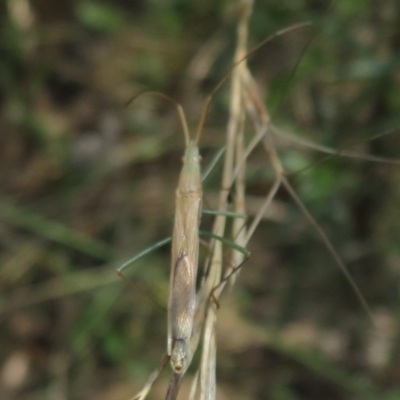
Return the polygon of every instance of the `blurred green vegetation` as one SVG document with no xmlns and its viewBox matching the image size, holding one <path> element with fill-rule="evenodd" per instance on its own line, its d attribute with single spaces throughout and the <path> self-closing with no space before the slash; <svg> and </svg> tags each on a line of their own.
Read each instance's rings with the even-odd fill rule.
<svg viewBox="0 0 400 400">
<path fill-rule="evenodd" d="M 129 272 L 132 282 L 118 278 L 115 266 L 171 233 L 175 185 L 184 143 L 175 108 L 147 95 L 126 107 L 126 102 L 143 88 L 162 91 L 182 102 L 191 124 L 197 122 L 204 98 L 229 67 L 235 42 L 237 3 L 230 1 L 125 1 L 7 0 L 0 4 L 0 319 L 0 398 L 5 399 L 125 399 L 137 391 L 160 359 L 166 344 L 166 314 L 162 307 L 167 299 L 170 256 L 168 247 L 142 260 Z M 279 192 L 276 200 L 282 211 L 273 221 L 265 220 L 250 244 L 251 256 L 234 291 L 221 302 L 218 345 L 221 398 L 288 400 L 370 399 L 391 400 L 400 398 L 399 279 L 400 275 L 399 166 L 334 157 L 328 160 L 317 152 L 281 147 L 279 151 L 300 197 L 332 240 L 369 303 L 378 325 L 373 329 L 351 289 L 303 215 L 285 192 Z M 314 27 L 278 38 L 252 56 L 249 61 L 275 124 L 310 140 L 341 149 L 356 145 L 353 150 L 400 159 L 400 3 L 395 0 L 370 1 L 338 0 L 328 9 L 328 1 L 272 1 L 256 1 L 250 27 L 252 45 L 293 22 L 312 21 Z M 229 95 L 226 87 L 215 97 L 201 142 L 204 165 L 223 144 Z M 271 184 L 265 153 L 256 151 L 248 162 L 248 198 L 265 196 Z M 165 372 L 152 398 L 162 398 L 169 375 Z M 205 197 L 218 188 L 217 175 L 205 188 Z M 395 128 L 390 134 L 368 141 L 374 134 Z M 294 173 L 315 162 L 312 168 Z"/>
</svg>

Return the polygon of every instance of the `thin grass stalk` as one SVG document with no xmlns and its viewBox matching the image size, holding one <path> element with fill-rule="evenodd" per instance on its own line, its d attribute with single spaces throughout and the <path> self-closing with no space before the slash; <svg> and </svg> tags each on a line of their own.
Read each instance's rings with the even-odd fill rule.
<svg viewBox="0 0 400 400">
<path fill-rule="evenodd" d="M 307 139 L 301 138 L 292 133 L 277 127 L 272 124 L 270 128 L 273 135 L 276 136 L 279 141 L 286 145 L 291 144 L 299 147 L 300 148 L 306 148 L 327 154 L 327 156 L 323 157 L 312 166 L 325 162 L 331 157 L 336 156 L 379 163 L 396 165 L 400 165 L 400 160 L 392 158 L 383 157 L 360 153 L 355 151 L 349 151 L 348 149 L 359 145 L 359 142 L 351 144 L 345 149 L 339 150 L 311 142 Z M 367 142 L 375 140 L 381 137 L 395 132 L 397 129 L 391 129 L 375 135 L 368 139 Z"/>
<path fill-rule="evenodd" d="M 175 373 L 174 374 L 170 381 L 165 400 L 176 400 L 179 390 L 180 386 L 183 376 L 183 374 Z"/>
<path fill-rule="evenodd" d="M 194 400 L 197 393 L 197 391 L 199 379 L 200 370 L 198 369 L 195 374 L 194 378 L 193 378 L 191 387 L 189 395 L 188 400 Z"/>
<path fill-rule="evenodd" d="M 216 317 L 217 319 L 215 305 L 211 304 L 207 314 L 203 338 L 203 348 L 200 369 L 200 400 L 214 400 L 216 391 L 216 350 L 215 339 Z"/>
<path fill-rule="evenodd" d="M 232 101 L 230 115 L 237 118 L 237 130 L 236 139 L 234 180 L 235 178 L 235 189 L 234 206 L 235 212 L 242 214 L 246 214 L 245 197 L 246 185 L 245 181 L 246 167 L 246 158 L 243 158 L 244 150 L 244 132 L 246 116 L 243 101 L 243 88 L 242 77 L 247 68 L 247 61 L 245 60 L 237 66 L 236 72 L 239 82 L 238 89 L 239 93 L 235 94 L 235 102 Z M 245 57 L 247 52 L 248 32 L 248 24 L 252 9 L 253 4 L 253 0 L 247 0 L 242 2 L 243 9 L 241 18 L 239 22 L 237 31 L 238 41 L 237 49 L 235 55 L 234 62 L 237 62 Z M 240 247 L 246 247 L 243 243 L 246 236 L 246 220 L 235 218 L 233 222 L 232 231 L 232 238 Z M 232 268 L 243 263 L 244 258 L 244 254 L 233 249 L 231 259 Z M 239 271 L 231 275 L 230 280 L 230 287 L 234 285 Z M 237 175 L 235 174 L 237 169 Z"/>
<path fill-rule="evenodd" d="M 297 195 L 285 175 L 284 169 L 281 163 L 274 145 L 272 135 L 268 134 L 271 130 L 270 120 L 267 112 L 258 94 L 254 80 L 249 72 L 248 78 L 249 80 L 249 87 L 252 95 L 246 103 L 246 108 L 248 115 L 259 134 L 265 133 L 262 139 L 262 143 L 265 150 L 275 171 L 276 178 L 281 180 L 286 189 L 303 213 L 306 218 L 314 229 L 335 261 L 336 265 L 341 271 L 352 288 L 362 307 L 365 311 L 372 323 L 374 324 L 373 316 L 366 301 L 359 288 L 350 274 L 342 260 L 329 239 L 308 210 L 306 206 Z"/>
<path fill-rule="evenodd" d="M 160 374 L 168 363 L 170 359 L 170 357 L 166 354 L 164 354 L 159 365 L 153 372 L 148 379 L 142 390 L 130 399 L 131 400 L 144 400 L 147 396 L 151 389 L 154 383 L 157 379 Z"/>
<path fill-rule="evenodd" d="M 227 210 L 228 195 L 234 179 L 233 173 L 235 169 L 235 160 L 241 159 L 243 150 L 244 112 L 243 114 L 241 75 L 245 66 L 245 61 L 233 69 L 231 80 L 230 118 L 228 122 L 226 141 L 226 151 L 218 209 L 223 212 Z M 214 400 L 216 392 L 216 343 L 215 339 L 216 333 L 216 314 L 217 308 L 215 302 L 209 302 L 203 337 L 203 349 L 200 370 L 200 400 Z M 243 58 L 246 53 L 247 31 L 247 25 L 252 6 L 252 0 L 243 0 L 241 4 L 242 8 L 238 28 L 238 46 L 235 55 L 235 62 Z M 208 278 L 205 283 L 210 291 L 221 282 L 223 255 L 222 243 L 214 243 Z M 244 175 L 245 171 L 244 164 L 238 173 L 240 177 L 236 190 L 239 195 L 239 203 L 235 206 L 240 208 L 240 212 L 244 210 L 244 198 L 245 194 Z M 223 236 L 225 231 L 226 217 L 222 215 L 216 217 L 213 233 L 219 236 Z M 242 228 L 244 220 L 239 220 Z M 233 229 L 238 230 L 237 223 Z M 237 136 L 242 136 L 239 140 Z"/>
</svg>

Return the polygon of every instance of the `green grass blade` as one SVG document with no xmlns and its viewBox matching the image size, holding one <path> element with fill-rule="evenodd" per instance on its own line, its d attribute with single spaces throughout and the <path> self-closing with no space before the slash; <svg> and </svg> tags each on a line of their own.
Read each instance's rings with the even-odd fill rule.
<svg viewBox="0 0 400 400">
<path fill-rule="evenodd" d="M 212 159 L 210 163 L 207 167 L 203 173 L 202 178 L 203 183 L 208 177 L 214 168 L 215 166 L 221 158 L 226 149 L 226 146 L 222 146 Z"/>
<path fill-rule="evenodd" d="M 14 205 L 4 200 L 0 200 L 0 219 L 9 223 L 29 230 L 41 236 L 70 248 L 100 259 L 108 261 L 112 259 L 115 255 L 113 251 L 107 244 L 92 238 L 59 222 L 53 221 L 37 213 L 28 210 L 22 207 Z"/>
<path fill-rule="evenodd" d="M 240 213 L 226 211 L 208 210 L 202 210 L 202 214 L 207 215 L 220 215 L 225 216 L 231 218 L 241 218 L 245 219 L 248 218 L 248 215 Z"/>
<path fill-rule="evenodd" d="M 248 250 L 238 245 L 230 240 L 226 239 L 222 237 L 206 231 L 199 231 L 200 236 L 205 236 L 203 237 L 211 238 L 217 240 L 230 247 L 238 251 L 246 256 L 250 256 L 251 252 Z"/>
<path fill-rule="evenodd" d="M 158 242 L 154 245 L 144 250 L 129 260 L 127 261 L 117 268 L 117 272 L 119 273 L 129 267 L 137 261 L 148 254 L 149 254 L 155 250 L 171 242 L 172 238 L 168 237 Z"/>
</svg>

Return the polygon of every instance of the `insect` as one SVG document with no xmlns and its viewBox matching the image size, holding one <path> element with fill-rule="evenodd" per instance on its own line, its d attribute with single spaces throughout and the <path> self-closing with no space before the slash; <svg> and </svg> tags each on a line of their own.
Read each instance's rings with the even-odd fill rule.
<svg viewBox="0 0 400 400">
<path fill-rule="evenodd" d="M 185 117 L 179 108 L 185 136 L 186 148 L 182 161 L 183 165 L 176 191 L 176 202 L 174 226 L 173 231 L 170 282 L 170 289 L 168 305 L 168 345 L 167 350 L 170 357 L 173 370 L 177 373 L 182 373 L 188 368 L 188 345 L 192 332 L 196 301 L 196 282 L 198 266 L 199 244 L 199 229 L 202 201 L 202 185 L 198 144 L 199 135 L 194 139 L 190 138 Z"/>
<path fill-rule="evenodd" d="M 185 373 L 191 358 L 188 353 L 190 339 L 192 334 L 196 303 L 196 282 L 198 266 L 199 244 L 199 230 L 202 202 L 202 181 L 200 163 L 200 157 L 198 145 L 201 129 L 198 130 L 194 140 L 190 136 L 187 122 L 181 105 L 165 94 L 157 92 L 145 92 L 140 94 L 152 94 L 157 95 L 173 103 L 177 108 L 184 134 L 186 150 L 182 159 L 183 164 L 178 183 L 175 196 L 175 213 L 172 242 L 169 297 L 168 302 L 168 320 L 167 353 L 170 358 L 172 368 L 177 374 Z M 116 269 L 119 273 L 131 264 L 132 260 Z M 161 241 L 160 246 L 170 241 L 168 240 Z M 139 95 L 131 99 L 129 103 L 136 99 Z"/>
</svg>

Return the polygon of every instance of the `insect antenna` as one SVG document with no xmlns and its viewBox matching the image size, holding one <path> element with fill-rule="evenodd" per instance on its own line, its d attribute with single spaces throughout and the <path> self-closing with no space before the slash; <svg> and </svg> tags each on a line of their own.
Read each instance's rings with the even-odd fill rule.
<svg viewBox="0 0 400 400">
<path fill-rule="evenodd" d="M 203 109 L 196 133 L 195 138 L 197 144 L 200 137 L 204 127 L 205 122 L 212 100 L 214 96 L 228 79 L 235 68 L 250 57 L 266 44 L 270 42 L 274 39 L 285 34 L 311 25 L 310 21 L 296 24 L 278 31 L 268 37 L 252 49 L 244 56 L 237 61 L 232 64 L 222 78 L 213 89 L 206 99 L 204 103 Z"/>
<path fill-rule="evenodd" d="M 183 130 L 185 141 L 185 145 L 188 146 L 190 141 L 190 135 L 188 126 L 184 111 L 182 105 L 177 101 L 170 96 L 164 93 L 156 91 L 146 90 L 141 92 L 133 97 L 127 101 L 126 106 L 128 106 L 134 102 L 137 98 L 143 95 L 153 95 L 158 96 L 171 103 L 176 107 L 179 117 Z"/>
</svg>

